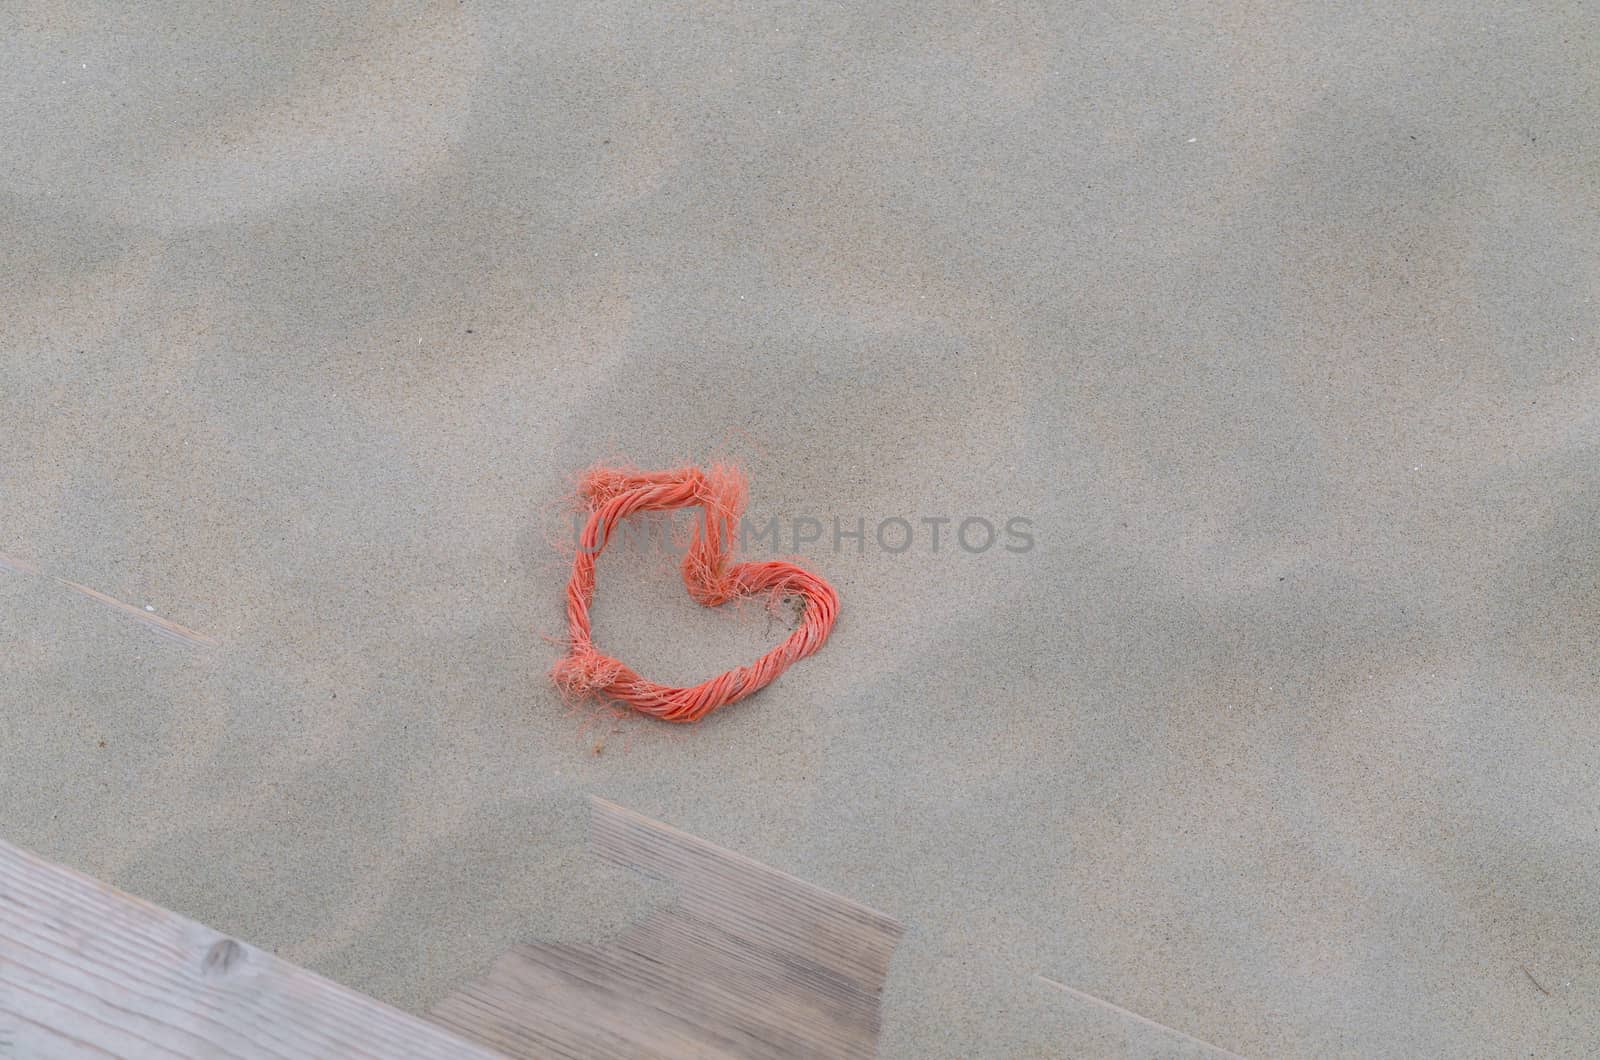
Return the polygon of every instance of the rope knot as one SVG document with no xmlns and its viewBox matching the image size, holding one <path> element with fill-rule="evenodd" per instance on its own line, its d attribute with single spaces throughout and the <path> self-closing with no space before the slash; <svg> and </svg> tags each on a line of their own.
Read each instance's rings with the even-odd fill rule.
<svg viewBox="0 0 1600 1060">
<path fill-rule="evenodd" d="M 551 672 L 552 679 L 563 692 L 577 696 L 586 695 L 605 688 L 617 679 L 622 669 L 622 664 L 599 653 L 590 645 L 579 645 L 556 662 Z"/>
</svg>

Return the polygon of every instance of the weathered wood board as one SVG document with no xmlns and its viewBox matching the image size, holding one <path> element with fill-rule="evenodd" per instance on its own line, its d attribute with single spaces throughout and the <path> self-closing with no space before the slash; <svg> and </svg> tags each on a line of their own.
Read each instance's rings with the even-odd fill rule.
<svg viewBox="0 0 1600 1060">
<path fill-rule="evenodd" d="M 599 856 L 672 880 L 679 900 L 604 945 L 520 945 L 501 957 L 486 976 L 441 1002 L 431 1015 L 444 1026 L 515 1057 L 615 1058 L 628 1057 L 870 1057 L 876 1050 L 880 994 L 901 926 L 880 913 L 610 803 L 593 802 L 591 846 Z"/>
<path fill-rule="evenodd" d="M 0 842 L 0 1056 L 68 1060 L 79 1058 L 269 1057 L 284 1060 L 337 1057 L 489 1059 L 493 1054 L 434 1026 L 105 884 Z"/>
</svg>

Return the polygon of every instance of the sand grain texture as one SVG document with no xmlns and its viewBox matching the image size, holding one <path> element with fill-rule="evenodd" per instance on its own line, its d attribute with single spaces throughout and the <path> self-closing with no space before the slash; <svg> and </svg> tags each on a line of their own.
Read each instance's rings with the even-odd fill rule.
<svg viewBox="0 0 1600 1060">
<path fill-rule="evenodd" d="M 1177 1045 L 1039 983 L 1040 975 L 1243 1056 L 1590 1055 L 1600 1051 L 1600 668 L 1600 185 L 1600 16 L 1590 7 L 1249 5 L 509 3 L 78 7 L 24 1 L 0 18 L 0 553 L 0 722 L 0 817 L 5 838 L 412 1012 L 425 1012 L 518 943 L 596 945 L 670 900 L 587 855 L 584 803 L 594 793 L 882 912 L 906 927 L 882 994 L 882 1056 L 1163 1055 Z M 829 645 L 756 697 L 685 732 L 570 713 L 546 682 L 569 563 L 551 544 L 572 472 L 603 457 L 663 468 L 722 454 L 745 462 L 753 514 L 821 520 L 823 542 L 775 546 L 831 580 L 844 604 Z M 758 609 L 705 611 L 683 597 L 668 557 L 606 553 L 595 636 L 657 680 L 692 683 L 757 655 L 783 635 Z M 1031 551 L 931 549 L 922 518 L 1031 519 Z M 909 519 L 919 543 L 902 554 L 832 536 L 833 521 Z M 200 649 L 62 580 L 208 639 Z"/>
</svg>

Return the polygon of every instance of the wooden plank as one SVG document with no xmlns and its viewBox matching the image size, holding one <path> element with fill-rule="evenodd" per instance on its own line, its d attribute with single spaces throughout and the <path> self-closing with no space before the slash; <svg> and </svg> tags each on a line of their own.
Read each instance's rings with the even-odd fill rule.
<svg viewBox="0 0 1600 1060">
<path fill-rule="evenodd" d="M 597 1056 L 642 1060 L 663 1057 L 695 1057 L 710 1060 L 737 1060 L 747 1055 L 736 1044 L 712 1031 L 575 973 L 558 955 L 561 947 L 518 946 L 500 957 L 487 977 L 441 1003 L 433 1017 L 478 1042 L 511 1056 L 575 1060 Z"/>
<path fill-rule="evenodd" d="M 679 893 L 676 907 L 657 912 L 604 946 L 525 945 L 504 954 L 487 976 L 440 1003 L 431 1016 L 446 1026 L 515 1057 L 613 1058 L 630 1057 L 870 1057 L 876 1050 L 881 990 L 901 928 L 890 917 L 600 799 L 592 803 L 591 848 L 600 856 L 672 880 Z"/>
<path fill-rule="evenodd" d="M 685 913 L 759 937 L 782 952 L 811 957 L 860 984 L 880 987 L 902 928 L 894 919 L 802 880 L 598 798 L 592 802 L 591 847 L 603 858 L 671 880 L 677 885 L 680 905 Z"/>
<path fill-rule="evenodd" d="M 180 916 L 0 841 L 0 1056 L 79 1058 L 261 1057 L 282 1060 L 335 1057 L 492 1058 L 494 1053 Z"/>
</svg>

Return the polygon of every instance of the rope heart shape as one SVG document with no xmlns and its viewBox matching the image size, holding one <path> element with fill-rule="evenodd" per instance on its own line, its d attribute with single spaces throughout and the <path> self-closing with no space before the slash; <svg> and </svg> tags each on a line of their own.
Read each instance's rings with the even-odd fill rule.
<svg viewBox="0 0 1600 1060">
<path fill-rule="evenodd" d="M 567 694 L 609 697 L 666 722 L 694 722 L 765 687 L 797 660 L 816 652 L 828 638 L 839 612 L 838 594 L 825 579 L 787 561 L 734 562 L 733 539 L 747 499 L 747 486 L 740 471 L 718 464 L 704 470 L 695 466 L 652 473 L 629 468 L 595 467 L 581 477 L 578 493 L 590 513 L 580 538 L 567 591 L 568 651 L 552 668 L 551 679 Z M 682 576 L 691 598 L 708 608 L 765 591 L 776 596 L 799 596 L 805 605 L 800 623 L 788 638 L 749 665 L 737 667 L 691 688 L 666 686 L 645 679 L 621 661 L 599 652 L 593 644 L 590 615 L 596 584 L 596 561 L 620 521 L 642 512 L 675 510 L 694 507 L 703 509 L 682 563 Z"/>
</svg>

